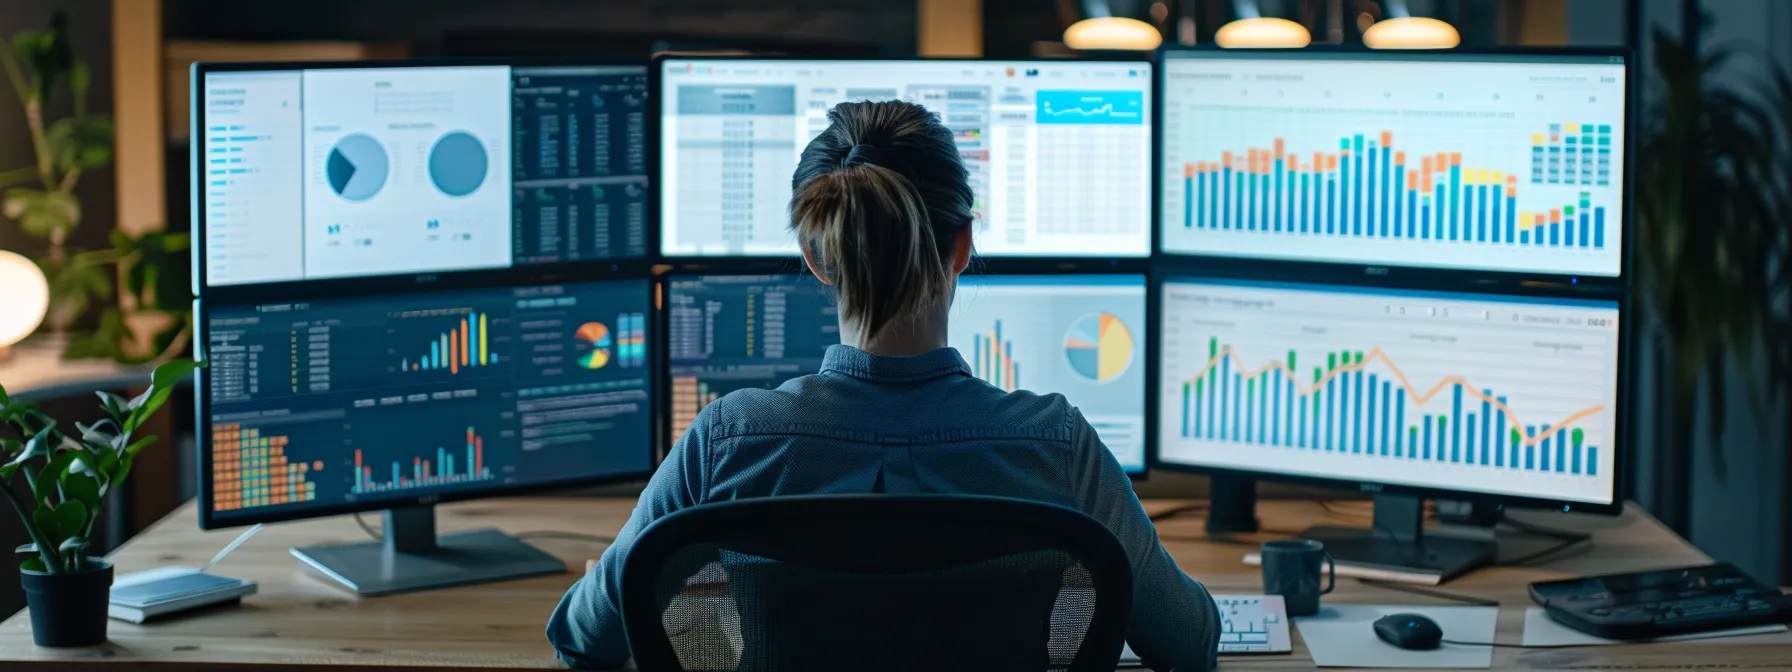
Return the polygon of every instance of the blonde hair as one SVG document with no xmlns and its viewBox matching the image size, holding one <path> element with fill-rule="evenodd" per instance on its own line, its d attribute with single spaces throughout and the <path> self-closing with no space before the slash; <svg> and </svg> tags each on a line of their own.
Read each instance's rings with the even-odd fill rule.
<svg viewBox="0 0 1792 672">
<path fill-rule="evenodd" d="M 942 297 L 956 275 L 950 257 L 954 238 L 972 222 L 973 193 L 953 136 L 928 110 L 911 102 L 842 103 L 828 112 L 831 125 L 805 147 L 793 179 L 794 196 L 790 206 L 791 228 L 815 266 L 814 271 L 837 289 L 842 319 L 857 326 L 866 339 L 893 320 L 918 315 Z"/>
</svg>

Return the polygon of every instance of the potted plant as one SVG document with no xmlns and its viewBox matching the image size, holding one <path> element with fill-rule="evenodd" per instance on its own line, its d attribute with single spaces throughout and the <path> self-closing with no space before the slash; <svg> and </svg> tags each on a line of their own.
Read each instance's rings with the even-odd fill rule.
<svg viewBox="0 0 1792 672">
<path fill-rule="evenodd" d="M 185 359 L 168 362 L 154 369 L 149 388 L 133 400 L 103 391 L 97 393 L 108 417 L 90 426 L 77 423 L 72 433 L 29 402 L 11 399 L 0 386 L 0 422 L 16 430 L 18 437 L 0 437 L 0 491 L 17 512 L 32 542 L 17 549 L 29 555 L 20 567 L 36 644 L 49 647 L 89 646 L 104 643 L 113 570 L 107 561 L 86 554 L 104 499 L 127 479 L 135 457 L 157 439 L 153 436 L 139 436 L 136 431 L 167 401 L 180 381 L 201 365 Z M 19 493 L 13 489 L 15 475 L 22 475 L 26 487 Z"/>
</svg>

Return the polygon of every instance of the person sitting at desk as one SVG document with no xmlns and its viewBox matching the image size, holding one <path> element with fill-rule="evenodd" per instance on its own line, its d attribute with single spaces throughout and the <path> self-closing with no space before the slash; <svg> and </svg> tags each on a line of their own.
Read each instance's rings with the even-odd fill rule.
<svg viewBox="0 0 1792 672">
<path fill-rule="evenodd" d="M 790 222 L 810 271 L 837 290 L 842 345 L 828 348 L 820 373 L 790 380 L 775 390 L 736 390 L 706 407 L 655 472 L 626 525 L 592 570 L 571 588 L 552 615 L 546 634 L 563 662 L 578 669 L 622 666 L 630 657 L 619 604 L 622 565 L 632 541 L 656 519 L 706 502 L 781 495 L 860 493 L 941 493 L 1009 496 L 1068 506 L 1102 521 L 1120 541 L 1132 565 L 1134 599 L 1126 638 L 1142 659 L 1179 670 L 1208 670 L 1216 665 L 1219 620 L 1215 604 L 1203 586 L 1182 573 L 1162 546 L 1125 473 L 1081 413 L 1059 394 L 1007 393 L 978 379 L 957 351 L 947 346 L 947 319 L 959 277 L 972 259 L 973 192 L 951 132 L 920 105 L 903 102 L 843 103 L 829 112 L 830 126 L 806 146 L 795 174 Z"/>
</svg>

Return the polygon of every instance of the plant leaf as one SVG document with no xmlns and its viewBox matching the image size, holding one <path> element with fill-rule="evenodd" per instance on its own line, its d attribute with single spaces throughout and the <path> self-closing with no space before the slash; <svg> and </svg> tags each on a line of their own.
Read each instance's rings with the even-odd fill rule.
<svg viewBox="0 0 1792 672">
<path fill-rule="evenodd" d="M 52 231 L 72 229 L 79 223 L 82 215 L 81 205 L 74 195 L 67 192 L 25 188 L 7 189 L 0 198 L 0 212 L 19 223 L 22 230 L 31 235 L 38 237 L 48 236 Z"/>
<path fill-rule="evenodd" d="M 62 171 L 77 169 L 89 170 L 105 167 L 112 162 L 115 129 L 111 118 L 100 115 L 59 119 L 45 130 L 45 141 L 55 165 Z"/>
<path fill-rule="evenodd" d="M 28 543 L 15 548 L 15 553 L 26 554 L 36 554 L 38 551 L 38 546 L 34 543 Z"/>
<path fill-rule="evenodd" d="M 92 510 L 98 510 L 102 494 L 102 484 L 96 477 L 85 473 L 77 473 L 70 471 L 65 471 L 61 477 L 61 481 L 65 498 L 81 502 Z"/>
<path fill-rule="evenodd" d="M 70 464 L 78 457 L 79 453 L 75 451 L 61 451 L 53 454 L 50 460 L 38 474 L 37 478 L 33 482 L 33 494 L 40 506 L 48 506 L 50 502 L 50 495 L 57 493 L 63 476 L 67 471 Z"/>
<path fill-rule="evenodd" d="M 97 391 L 96 394 L 102 401 L 102 405 L 108 413 L 115 419 L 121 419 L 124 414 L 128 411 L 128 400 L 119 395 L 105 391 Z"/>
<path fill-rule="evenodd" d="M 29 460 L 34 458 L 47 456 L 52 448 L 50 444 L 56 433 L 53 430 L 56 422 L 51 420 L 47 426 L 35 434 L 23 444 L 23 448 L 13 460 L 0 467 L 0 479 L 8 478 Z"/>
<path fill-rule="evenodd" d="M 138 440 L 127 447 L 124 452 L 127 455 L 134 458 L 145 449 L 156 442 L 158 437 L 151 435 Z"/>
<path fill-rule="evenodd" d="M 85 505 L 78 501 L 69 501 L 55 507 L 41 506 L 33 511 L 33 519 L 43 534 L 46 542 L 60 546 L 66 540 L 80 535 L 84 532 L 88 517 L 88 512 Z"/>
</svg>

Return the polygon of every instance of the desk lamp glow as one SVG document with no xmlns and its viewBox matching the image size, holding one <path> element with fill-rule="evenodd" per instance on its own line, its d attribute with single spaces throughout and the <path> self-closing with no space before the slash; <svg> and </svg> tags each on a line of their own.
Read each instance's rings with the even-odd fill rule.
<svg viewBox="0 0 1792 672">
<path fill-rule="evenodd" d="M 1372 25 L 1363 35 L 1364 45 L 1376 49 L 1449 49 L 1460 45 L 1460 35 L 1454 27 L 1443 21 L 1427 17 L 1411 17 L 1403 0 L 1387 0 L 1387 6 L 1389 17 Z"/>
<path fill-rule="evenodd" d="M 1216 33 L 1216 43 L 1223 48 L 1304 48 L 1310 44 L 1311 36 L 1305 27 L 1296 22 L 1280 18 L 1262 17 L 1255 1 L 1250 0 L 1239 0 L 1235 4 L 1235 9 L 1240 18 L 1225 24 Z"/>
<path fill-rule="evenodd" d="M 48 286 L 44 274 L 32 261 L 16 253 L 0 250 L 0 362 L 10 357 L 10 347 L 32 333 L 42 321 L 48 309 Z"/>
<path fill-rule="evenodd" d="M 1162 36 L 1157 28 L 1146 22 L 1129 18 L 1113 16 L 1107 0 L 1083 0 L 1084 14 L 1089 17 L 1072 24 L 1064 33 L 1063 42 L 1069 48 L 1081 51 L 1149 51 L 1158 48 L 1162 42 Z"/>
</svg>

